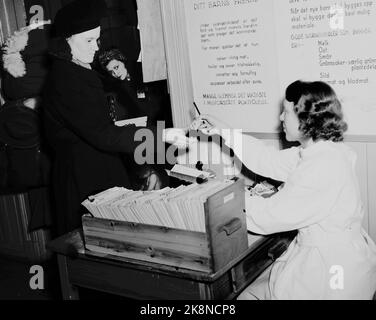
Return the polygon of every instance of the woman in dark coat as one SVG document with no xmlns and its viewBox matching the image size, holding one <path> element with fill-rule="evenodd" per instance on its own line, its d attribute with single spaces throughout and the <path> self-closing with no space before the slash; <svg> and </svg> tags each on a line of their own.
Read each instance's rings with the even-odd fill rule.
<svg viewBox="0 0 376 320">
<path fill-rule="evenodd" d="M 116 127 L 111 120 L 102 84 L 96 72 L 92 70 L 90 65 L 98 48 L 97 43 L 100 33 L 100 15 L 104 11 L 102 2 L 90 0 L 76 0 L 60 10 L 57 14 L 55 20 L 55 27 L 56 33 L 62 40 L 62 48 L 56 52 L 44 95 L 45 127 L 48 138 L 55 151 L 55 158 L 53 172 L 53 183 L 55 198 L 58 236 L 81 226 L 82 209 L 81 202 L 90 195 L 115 186 L 130 187 L 127 171 L 122 162 L 119 152 L 133 153 L 137 144 L 134 140 L 134 135 L 137 130 L 136 126 Z M 154 132 L 153 137 L 157 138 L 157 130 L 150 128 Z"/>
</svg>

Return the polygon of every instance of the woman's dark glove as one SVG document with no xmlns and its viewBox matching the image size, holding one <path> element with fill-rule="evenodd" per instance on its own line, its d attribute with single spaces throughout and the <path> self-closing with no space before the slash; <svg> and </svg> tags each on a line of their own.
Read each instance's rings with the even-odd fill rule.
<svg viewBox="0 0 376 320">
<path fill-rule="evenodd" d="M 142 190 L 158 190 L 163 188 L 164 187 L 168 184 L 168 177 L 165 171 L 163 170 L 157 170 L 151 166 L 145 165 L 140 168 L 140 169 L 137 173 L 137 189 Z"/>
</svg>

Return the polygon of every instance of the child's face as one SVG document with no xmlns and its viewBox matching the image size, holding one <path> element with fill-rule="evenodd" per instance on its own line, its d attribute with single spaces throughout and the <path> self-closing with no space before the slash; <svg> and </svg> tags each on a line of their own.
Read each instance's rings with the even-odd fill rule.
<svg viewBox="0 0 376 320">
<path fill-rule="evenodd" d="M 122 80 L 126 79 L 128 75 L 128 72 L 123 62 L 115 59 L 109 62 L 106 68 L 109 73 L 115 78 Z"/>
<path fill-rule="evenodd" d="M 302 138 L 302 134 L 299 129 L 299 120 L 294 110 L 294 103 L 290 102 L 285 99 L 283 103 L 283 110 L 280 116 L 280 119 L 283 125 L 283 129 L 285 133 L 287 141 L 297 141 L 301 142 L 303 137 Z"/>
</svg>

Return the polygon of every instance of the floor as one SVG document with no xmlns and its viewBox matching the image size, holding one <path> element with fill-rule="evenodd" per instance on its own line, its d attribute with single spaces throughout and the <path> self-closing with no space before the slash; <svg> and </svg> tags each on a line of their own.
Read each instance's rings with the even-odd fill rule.
<svg viewBox="0 0 376 320">
<path fill-rule="evenodd" d="M 40 264 L 43 269 L 43 279 L 42 283 L 38 283 L 42 288 L 33 290 L 30 285 L 30 282 L 34 283 L 37 282 L 31 278 L 37 274 L 34 272 L 30 273 L 30 268 L 35 264 L 28 262 L 17 260 L 2 256 L 0 256 L 0 300 L 62 300 L 58 270 L 57 265 L 54 259 L 48 262 Z M 87 289 L 79 288 L 80 300 L 130 300 L 120 297 L 105 293 L 98 292 Z"/>
<path fill-rule="evenodd" d="M 32 277 L 38 274 L 34 272 L 30 273 L 30 268 L 35 264 L 27 262 L 24 262 L 6 257 L 0 257 L 0 300 L 57 300 L 61 299 L 58 271 L 53 262 L 50 262 L 41 264 L 43 271 L 43 277 L 38 278 L 44 280 L 38 281 L 33 281 Z M 30 285 L 30 279 L 33 283 L 37 282 L 40 288 L 32 289 Z"/>
<path fill-rule="evenodd" d="M 8 258 L 0 256 L 0 300 L 62 300 L 58 270 L 56 265 L 54 259 L 46 263 L 41 264 L 44 273 L 43 282 L 43 288 L 33 290 L 30 286 L 30 281 L 33 276 L 35 276 L 35 273 L 30 273 L 30 269 L 34 264 L 27 262 Z M 80 300 L 132 300 L 121 297 L 94 291 L 87 289 L 79 288 Z M 376 291 L 375 293 L 374 300 L 376 300 Z"/>
</svg>

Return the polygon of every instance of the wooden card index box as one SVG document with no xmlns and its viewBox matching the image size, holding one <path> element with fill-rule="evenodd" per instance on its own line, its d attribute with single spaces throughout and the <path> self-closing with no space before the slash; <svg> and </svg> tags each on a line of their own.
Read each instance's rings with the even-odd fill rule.
<svg viewBox="0 0 376 320">
<path fill-rule="evenodd" d="M 204 205 L 205 213 L 205 224 L 206 232 L 199 232 L 137 223 L 95 218 L 88 214 L 82 217 L 84 238 L 86 253 L 96 255 L 100 254 L 110 258 L 122 257 L 135 259 L 208 273 L 216 272 L 231 262 L 248 249 L 248 243 L 245 214 L 244 181 L 240 179 L 232 184 L 208 198 Z"/>
</svg>

